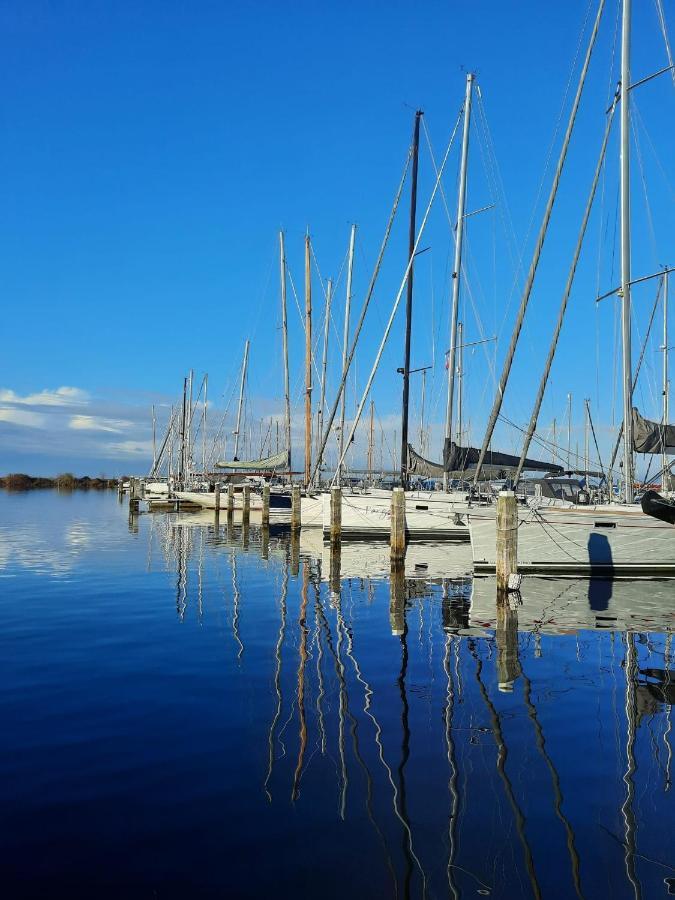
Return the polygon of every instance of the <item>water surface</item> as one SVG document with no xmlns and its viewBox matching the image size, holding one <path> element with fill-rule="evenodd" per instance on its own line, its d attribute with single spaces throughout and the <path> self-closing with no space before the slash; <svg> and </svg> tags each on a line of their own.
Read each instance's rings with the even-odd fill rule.
<svg viewBox="0 0 675 900">
<path fill-rule="evenodd" d="M 675 620 L 675 584 L 666 582 L 632 583 L 527 580 L 510 609 L 497 611 L 490 580 L 471 581 L 466 546 L 420 545 L 410 550 L 405 572 L 389 578 L 386 545 L 344 547 L 340 564 L 306 531 L 300 541 L 188 513 L 129 516 L 114 494 L 42 492 L 0 495 L 0 716 L 3 896 L 13 897 L 524 897 L 660 897 L 675 886 L 675 842 L 671 707 L 675 694 L 671 641 Z"/>
</svg>

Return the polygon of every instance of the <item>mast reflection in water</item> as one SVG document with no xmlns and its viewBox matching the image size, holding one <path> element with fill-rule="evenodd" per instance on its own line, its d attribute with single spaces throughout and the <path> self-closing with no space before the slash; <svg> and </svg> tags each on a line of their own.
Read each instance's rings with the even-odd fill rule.
<svg viewBox="0 0 675 900">
<path fill-rule="evenodd" d="M 672 633 L 675 623 L 673 584 L 524 579 L 520 595 L 497 607 L 493 582 L 466 578 L 461 548 L 417 544 L 404 565 L 391 573 L 381 547 L 343 545 L 340 553 L 303 534 L 298 539 L 198 513 L 129 516 L 113 496 L 34 497 L 5 497 L 8 513 L 0 531 L 3 619 L 2 641 L 3 807 L 7 821 L 0 853 L 6 896 L 122 896 L 471 897 L 665 897 L 675 878 L 671 708 L 675 695 Z"/>
</svg>

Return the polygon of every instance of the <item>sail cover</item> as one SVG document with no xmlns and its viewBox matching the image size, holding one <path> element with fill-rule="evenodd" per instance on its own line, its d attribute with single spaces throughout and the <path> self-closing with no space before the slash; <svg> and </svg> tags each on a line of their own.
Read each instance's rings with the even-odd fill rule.
<svg viewBox="0 0 675 900">
<path fill-rule="evenodd" d="M 244 471 L 266 471 L 285 470 L 289 468 L 289 451 L 285 450 L 269 457 L 255 460 L 243 460 L 221 461 L 216 463 L 217 468 L 230 469 Z"/>
<path fill-rule="evenodd" d="M 675 455 L 675 425 L 665 425 L 648 420 L 642 417 L 637 408 L 633 407 L 632 412 L 633 434 L 633 448 L 637 453 L 648 454 L 662 454 Z"/>
<path fill-rule="evenodd" d="M 446 471 L 465 471 L 475 468 L 480 457 L 480 449 L 476 448 L 459 446 L 449 439 L 446 439 L 444 450 L 444 464 Z M 492 469 L 507 470 L 511 469 L 515 470 L 518 466 L 520 457 L 515 455 L 494 451 L 487 451 L 485 456 L 484 465 Z M 563 468 L 553 463 L 525 458 L 523 467 L 524 471 L 535 471 L 559 474 L 563 472 Z"/>
<path fill-rule="evenodd" d="M 445 471 L 453 477 L 460 477 L 465 473 L 476 468 L 481 451 L 476 448 L 458 446 L 450 440 L 446 440 L 443 464 L 432 462 L 419 455 L 409 443 L 408 448 L 408 473 L 425 477 L 442 477 Z M 511 470 L 516 470 L 520 457 L 504 453 L 487 451 L 483 468 L 485 476 L 490 478 L 504 476 Z M 560 465 L 526 458 L 523 470 L 559 474 L 564 471 Z"/>
</svg>

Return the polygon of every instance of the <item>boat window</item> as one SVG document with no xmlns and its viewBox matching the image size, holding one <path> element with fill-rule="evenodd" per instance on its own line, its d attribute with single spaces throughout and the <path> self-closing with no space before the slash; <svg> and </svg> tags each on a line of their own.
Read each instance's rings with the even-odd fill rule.
<svg viewBox="0 0 675 900">
<path fill-rule="evenodd" d="M 423 505 L 417 504 L 415 507 L 416 510 L 425 511 L 429 510 L 427 505 Z"/>
</svg>

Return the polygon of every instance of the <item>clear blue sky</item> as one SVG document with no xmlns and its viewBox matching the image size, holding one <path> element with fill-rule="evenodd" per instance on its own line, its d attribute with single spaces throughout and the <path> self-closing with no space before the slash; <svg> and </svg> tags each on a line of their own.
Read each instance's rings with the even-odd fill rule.
<svg viewBox="0 0 675 900">
<path fill-rule="evenodd" d="M 331 3 L 4 3 L 0 9 L 1 131 L 0 272 L 5 340 L 0 365 L 0 470 L 111 472 L 146 467 L 150 403 L 171 402 L 188 368 L 209 372 L 213 401 L 223 407 L 247 336 L 253 338 L 250 378 L 251 416 L 281 412 L 277 230 L 285 228 L 291 274 L 301 290 L 303 233 L 309 226 L 322 275 L 337 277 L 345 255 L 350 223 L 358 223 L 354 308 L 359 310 L 409 143 L 414 107 L 422 107 L 437 157 L 441 155 L 462 102 L 466 69 L 476 71 L 504 192 L 496 198 L 477 111 L 472 132 L 468 208 L 499 203 L 469 222 L 467 274 L 485 335 L 499 334 L 498 365 L 506 346 L 519 296 L 514 259 L 521 252 L 526 269 L 552 172 L 544 170 L 551 146 L 556 157 L 562 132 L 556 128 L 583 27 L 584 47 L 596 4 L 523 2 Z M 567 390 L 577 398 L 591 397 L 599 430 L 609 428 L 621 404 L 614 390 L 616 303 L 610 300 L 597 312 L 592 299 L 616 283 L 617 141 L 615 136 L 542 419 L 542 432 L 564 417 Z M 505 411 L 520 423 L 526 422 L 600 144 L 608 96 L 619 72 L 612 58 L 618 4 L 609 0 L 572 148 Z M 667 75 L 636 91 L 636 130 L 654 233 L 652 237 L 637 157 L 633 177 L 635 217 L 634 274 L 646 274 L 675 259 L 674 172 L 675 87 Z M 444 408 L 442 352 L 446 347 L 450 231 L 441 202 L 433 210 L 417 270 L 413 366 L 437 362 L 427 384 L 428 414 L 438 428 Z M 405 264 L 407 191 L 356 367 L 356 387 L 363 385 Z M 633 80 L 667 63 L 654 2 L 635 3 Z M 402 317 L 398 319 L 375 388 L 377 409 L 391 442 L 399 410 Z M 467 408 L 473 442 L 480 442 L 493 384 L 483 352 L 467 358 Z M 648 415 L 659 413 L 657 334 L 638 401 Z M 298 314 L 290 309 L 294 402 L 300 399 L 302 339 Z M 642 335 L 655 287 L 635 291 L 636 333 Z M 453 147 L 443 188 L 454 216 L 459 145 Z M 420 216 L 434 180 L 424 138 L 420 170 Z M 481 334 L 468 300 L 464 299 L 467 341 Z M 341 333 L 344 276 L 338 286 L 334 328 Z M 339 347 L 333 342 L 329 386 L 334 383 Z M 320 288 L 315 274 L 316 325 L 321 328 Z M 419 414 L 419 381 L 413 390 L 413 417 Z M 510 449 L 518 437 L 503 429 L 501 439 Z M 675 10 L 666 2 L 670 31 L 675 34 Z"/>
</svg>

